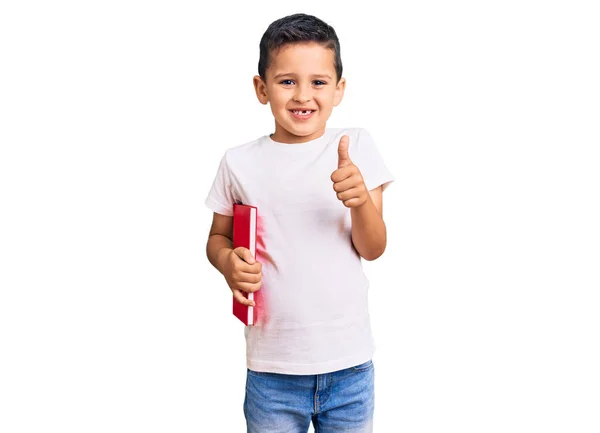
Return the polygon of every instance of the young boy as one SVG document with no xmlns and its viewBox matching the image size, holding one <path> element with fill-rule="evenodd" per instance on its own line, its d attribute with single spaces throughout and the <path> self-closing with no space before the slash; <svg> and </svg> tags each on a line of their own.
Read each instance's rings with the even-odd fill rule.
<svg viewBox="0 0 600 433">
<path fill-rule="evenodd" d="M 241 293 L 260 290 L 264 304 L 256 307 L 262 313 L 256 325 L 245 327 L 247 355 L 247 378 L 244 411 L 249 433 L 307 432 L 312 420 L 316 432 L 372 432 L 374 370 L 372 362 L 373 348 L 367 301 L 368 282 L 362 270 L 361 259 L 374 260 L 384 252 L 386 245 L 386 229 L 382 216 L 382 192 L 393 179 L 370 136 L 363 128 L 325 128 L 333 108 L 342 101 L 346 82 L 342 75 L 339 40 L 333 28 L 314 16 L 295 14 L 275 21 L 268 27 L 260 42 L 259 75 L 254 77 L 256 95 L 262 104 L 269 104 L 275 120 L 275 132 L 228 150 L 222 160 L 205 204 L 215 212 L 206 249 L 209 260 L 223 275 L 238 302 L 252 305 Z M 232 249 L 232 225 L 233 205 L 239 202 L 257 207 L 259 220 L 256 261 L 246 248 Z"/>
</svg>

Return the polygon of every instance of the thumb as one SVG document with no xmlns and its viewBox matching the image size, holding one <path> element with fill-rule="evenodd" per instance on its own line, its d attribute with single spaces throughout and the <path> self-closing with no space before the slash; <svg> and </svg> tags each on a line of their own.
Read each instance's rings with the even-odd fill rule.
<svg viewBox="0 0 600 433">
<path fill-rule="evenodd" d="M 250 264 L 254 264 L 255 260 L 250 250 L 246 248 L 242 247 L 238 247 L 234 251 L 238 257 L 239 257 L 247 263 Z"/>
<path fill-rule="evenodd" d="M 349 156 L 348 152 L 349 144 L 349 136 L 345 135 L 341 137 L 338 148 L 338 168 L 341 168 L 351 164 L 352 163 Z"/>
</svg>

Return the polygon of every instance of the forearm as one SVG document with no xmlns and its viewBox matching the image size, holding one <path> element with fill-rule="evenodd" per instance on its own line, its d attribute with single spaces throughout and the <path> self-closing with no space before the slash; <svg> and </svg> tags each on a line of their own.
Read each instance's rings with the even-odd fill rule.
<svg viewBox="0 0 600 433">
<path fill-rule="evenodd" d="M 386 246 L 386 227 L 381 214 L 378 211 L 370 196 L 365 203 L 358 207 L 351 208 L 352 228 L 352 241 L 360 256 L 369 261 L 374 260 L 381 256 L 385 250 Z"/>
<path fill-rule="evenodd" d="M 223 263 L 225 258 L 232 250 L 232 241 L 225 236 L 218 234 L 214 234 L 209 237 L 206 249 L 207 256 L 211 264 L 223 275 Z"/>
</svg>

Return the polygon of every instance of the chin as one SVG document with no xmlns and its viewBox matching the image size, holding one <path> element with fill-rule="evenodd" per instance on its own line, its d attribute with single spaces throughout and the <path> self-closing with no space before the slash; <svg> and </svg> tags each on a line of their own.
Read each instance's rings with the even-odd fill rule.
<svg viewBox="0 0 600 433">
<path fill-rule="evenodd" d="M 289 130 L 297 131 L 300 135 L 308 135 L 313 133 L 319 130 L 325 126 L 317 122 L 312 122 L 299 125 L 295 123 L 287 123 L 287 126 L 289 126 Z"/>
<path fill-rule="evenodd" d="M 296 136 L 300 136 L 302 137 L 307 136 L 313 133 L 315 130 L 314 128 L 304 127 L 305 128 L 300 128 L 295 125 L 291 125 L 286 123 L 281 124 L 280 122 L 280 124 L 287 132 Z"/>
</svg>

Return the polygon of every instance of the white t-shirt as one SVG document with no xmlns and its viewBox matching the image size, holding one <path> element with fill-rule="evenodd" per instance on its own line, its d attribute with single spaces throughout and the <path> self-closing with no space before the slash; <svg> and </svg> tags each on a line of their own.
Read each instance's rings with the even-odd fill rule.
<svg viewBox="0 0 600 433">
<path fill-rule="evenodd" d="M 258 325 L 245 327 L 247 368 L 257 371 L 291 374 L 320 374 L 350 367 L 370 360 L 374 352 L 368 307 L 368 281 L 363 271 L 360 257 L 352 245 L 350 211 L 336 196 L 330 176 L 337 169 L 339 141 L 343 134 L 349 136 L 349 158 L 359 168 L 369 191 L 383 184 L 383 190 L 394 180 L 367 130 L 358 128 L 327 128 L 323 136 L 305 143 L 289 144 L 275 142 L 268 135 L 228 150 L 222 159 L 215 179 L 205 204 L 216 213 L 232 217 L 234 202 L 256 206 L 258 215 L 256 259 L 262 263 L 263 314 Z"/>
</svg>

